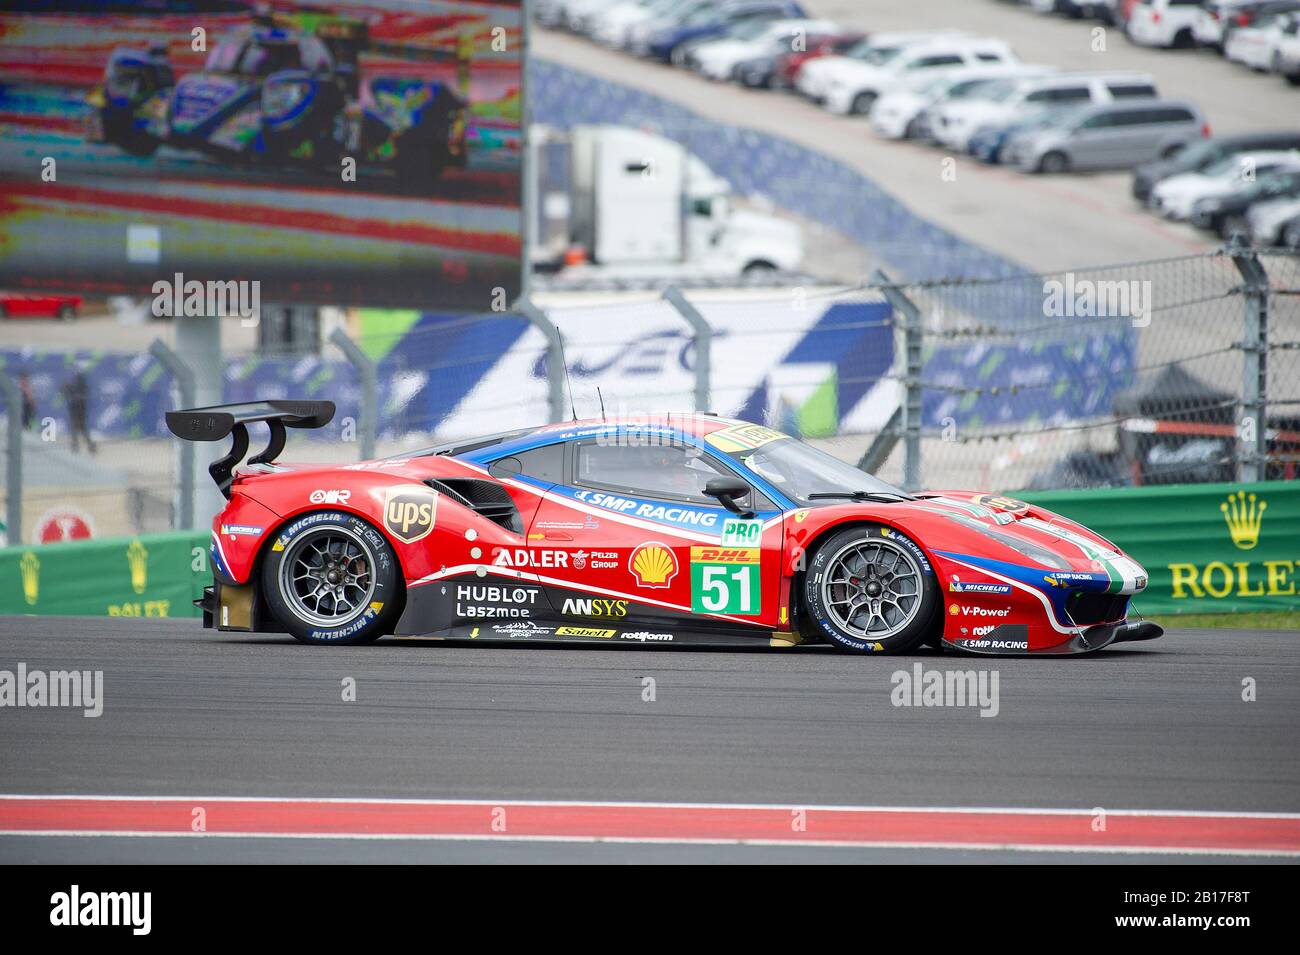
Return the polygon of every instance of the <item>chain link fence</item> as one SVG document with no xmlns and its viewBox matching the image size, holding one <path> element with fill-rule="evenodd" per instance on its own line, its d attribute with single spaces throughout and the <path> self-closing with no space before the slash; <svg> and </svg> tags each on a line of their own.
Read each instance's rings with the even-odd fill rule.
<svg viewBox="0 0 1300 955">
<path fill-rule="evenodd" d="M 899 284 L 880 272 L 860 286 L 649 293 L 548 294 L 504 312 L 476 316 L 354 311 L 340 329 L 296 348 L 244 345 L 224 355 L 224 401 L 327 397 L 339 406 L 330 428 L 292 435 L 284 460 L 351 462 L 369 454 L 397 454 L 438 442 L 581 416 L 654 415 L 704 409 L 773 425 L 906 487 L 1013 490 L 1294 478 L 1300 465 L 1300 256 L 1285 251 L 1229 251 L 1039 275 L 952 277 Z M 183 525 L 181 452 L 163 424 L 163 411 L 181 405 L 174 369 L 154 353 L 24 349 L 0 351 L 1 371 L 20 419 L 23 392 L 37 398 L 21 434 L 22 538 L 75 536 L 75 520 L 87 520 L 95 536 L 163 530 Z M 74 407 L 78 375 L 89 394 L 84 429 Z M 14 459 L 12 441 L 5 436 L 6 465 Z M 6 466 L 6 505 L 13 481 Z"/>
</svg>

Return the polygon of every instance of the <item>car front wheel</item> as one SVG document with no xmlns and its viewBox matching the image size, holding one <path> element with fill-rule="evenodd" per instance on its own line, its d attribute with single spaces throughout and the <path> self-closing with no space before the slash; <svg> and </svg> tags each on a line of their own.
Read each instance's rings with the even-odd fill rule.
<svg viewBox="0 0 1300 955">
<path fill-rule="evenodd" d="M 391 624 L 400 608 L 401 596 L 399 565 L 390 543 L 371 524 L 356 515 L 335 511 L 320 511 L 299 516 L 278 533 L 262 565 L 262 588 L 268 605 L 279 622 L 299 641 L 314 644 L 355 644 L 373 641 L 391 630 Z"/>
<path fill-rule="evenodd" d="M 919 545 L 894 529 L 878 525 L 863 525 L 849 528 L 826 539 L 817 549 L 803 578 L 804 603 L 810 618 L 805 625 L 844 649 L 860 652 L 908 653 L 922 644 L 942 622 L 937 618 L 943 602 L 936 576 Z"/>
</svg>

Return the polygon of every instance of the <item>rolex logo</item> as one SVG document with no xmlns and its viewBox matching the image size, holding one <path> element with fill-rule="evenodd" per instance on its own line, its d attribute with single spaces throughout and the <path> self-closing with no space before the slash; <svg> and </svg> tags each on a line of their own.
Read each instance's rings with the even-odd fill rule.
<svg viewBox="0 0 1300 955">
<path fill-rule="evenodd" d="M 27 604 L 33 606 L 37 604 L 39 596 L 39 577 L 40 561 L 34 552 L 29 551 L 24 553 L 19 562 L 24 598 Z"/>
<path fill-rule="evenodd" d="M 1233 544 L 1239 549 L 1246 550 L 1253 549 L 1258 543 L 1263 514 L 1268 504 L 1264 501 L 1257 501 L 1256 494 L 1239 491 L 1229 495 L 1226 501 L 1220 505 Z"/>
<path fill-rule="evenodd" d="M 142 542 L 137 537 L 127 548 L 126 555 L 130 571 L 132 588 L 136 594 L 143 594 L 147 586 L 147 564 L 148 552 Z"/>
</svg>

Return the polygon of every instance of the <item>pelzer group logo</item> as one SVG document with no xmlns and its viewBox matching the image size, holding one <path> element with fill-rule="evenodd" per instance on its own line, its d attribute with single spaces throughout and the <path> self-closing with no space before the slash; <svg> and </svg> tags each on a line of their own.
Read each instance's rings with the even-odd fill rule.
<svg viewBox="0 0 1300 955">
<path fill-rule="evenodd" d="M 1263 514 L 1267 507 L 1267 501 L 1258 500 L 1256 494 L 1237 491 L 1229 496 L 1220 506 L 1233 544 L 1239 549 L 1248 550 L 1255 548 L 1259 540 Z"/>
<path fill-rule="evenodd" d="M 386 495 L 383 514 L 384 526 L 394 538 L 408 544 L 414 543 L 426 537 L 433 530 L 436 514 L 437 494 L 430 489 L 419 485 L 403 485 L 389 489 Z"/>
<path fill-rule="evenodd" d="M 630 554 L 628 568 L 635 578 L 638 586 L 652 589 L 667 588 L 679 570 L 677 558 L 668 546 L 655 540 L 639 546 Z"/>
</svg>

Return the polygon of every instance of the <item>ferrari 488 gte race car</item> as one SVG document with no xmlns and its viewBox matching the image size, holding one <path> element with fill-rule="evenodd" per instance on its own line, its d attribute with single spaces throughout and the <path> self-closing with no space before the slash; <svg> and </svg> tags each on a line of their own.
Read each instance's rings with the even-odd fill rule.
<svg viewBox="0 0 1300 955">
<path fill-rule="evenodd" d="M 90 141 L 110 143 L 135 156 L 150 156 L 162 145 L 199 151 L 219 160 L 337 170 L 342 157 L 392 166 L 405 183 L 430 186 L 447 166 L 466 164 L 466 104 L 447 84 L 400 77 L 360 77 L 358 59 L 368 42 L 365 23 L 342 17 L 304 12 L 264 14 L 220 40 L 207 57 L 204 69 L 177 78 L 164 49 L 118 48 L 109 57 L 102 86 L 91 92 Z"/>
<path fill-rule="evenodd" d="M 910 494 L 766 426 L 701 414 L 556 424 L 437 446 L 402 456 L 340 466 L 276 464 L 289 428 L 322 428 L 335 414 L 330 401 L 274 401 L 169 412 L 166 421 L 175 435 L 200 442 L 232 438 L 231 451 L 209 468 L 229 502 L 213 523 L 214 582 L 201 601 L 205 624 L 222 630 L 287 632 L 308 643 L 353 645 L 391 634 L 463 639 L 729 646 L 831 644 L 850 651 L 904 653 L 922 644 L 988 654 L 1078 654 L 1163 633 L 1154 623 L 1126 621 L 1131 596 L 1146 587 L 1146 572 L 1106 540 L 1067 519 L 1017 500 L 967 490 Z M 269 425 L 269 445 L 242 466 L 253 421 Z"/>
</svg>

